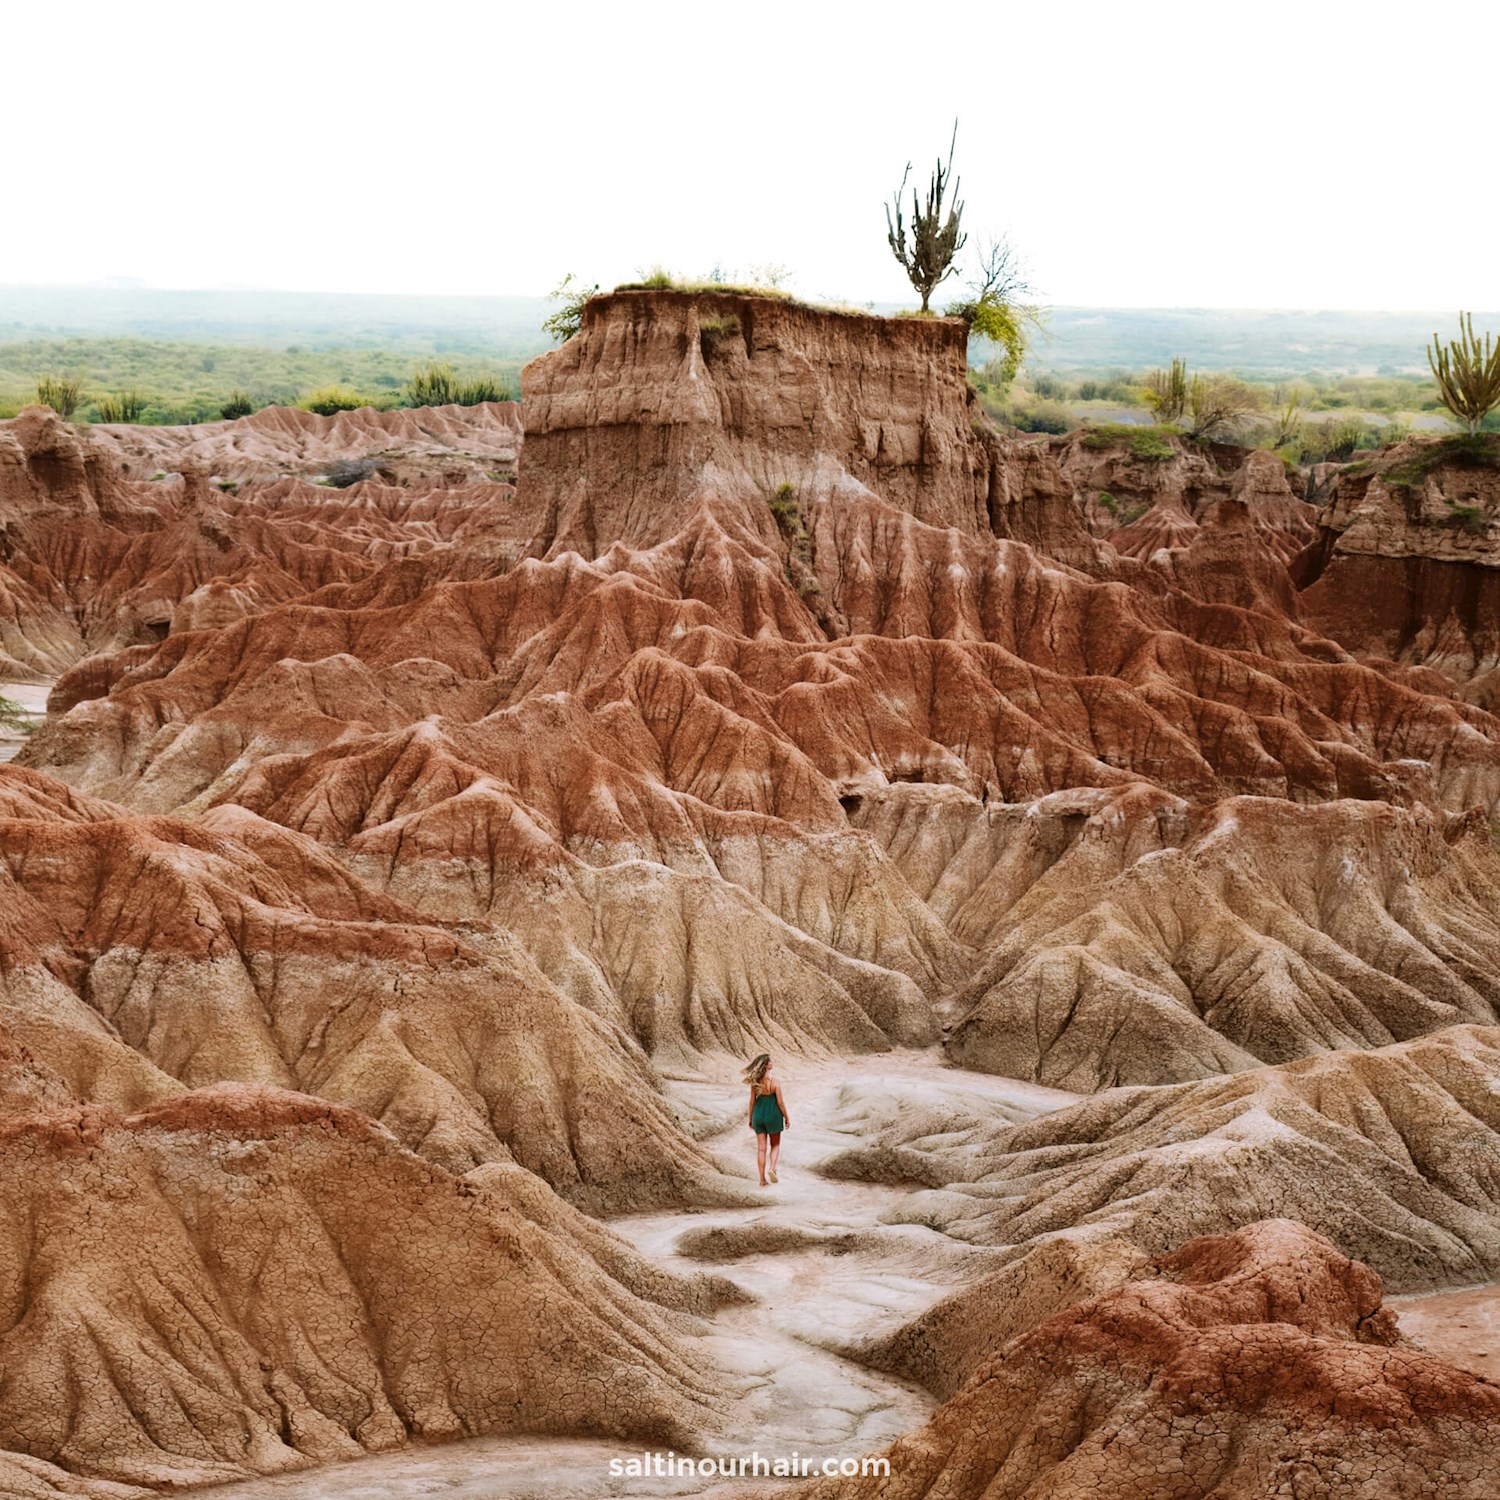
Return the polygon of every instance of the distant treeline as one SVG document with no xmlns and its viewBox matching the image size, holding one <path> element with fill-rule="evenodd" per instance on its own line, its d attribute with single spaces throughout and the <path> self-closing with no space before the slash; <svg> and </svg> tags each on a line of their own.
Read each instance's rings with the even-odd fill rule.
<svg viewBox="0 0 1500 1500">
<path fill-rule="evenodd" d="M 299 343 L 271 346 L 89 337 L 0 343 L 0 417 L 13 415 L 21 406 L 37 399 L 39 385 L 77 393 L 73 410 L 64 414 L 81 421 L 135 421 L 155 425 L 189 424 L 245 414 L 269 405 L 304 405 L 313 410 L 440 403 L 442 397 L 469 405 L 478 400 L 511 398 L 518 388 L 522 360 L 451 355 L 433 341 L 414 353 L 406 349 L 318 349 Z"/>
<path fill-rule="evenodd" d="M 1115 368 L 1137 370 L 1162 365 L 1179 356 L 1195 368 L 1225 370 L 1253 379 L 1279 381 L 1318 375 L 1427 375 L 1424 349 L 1436 330 L 1448 328 L 1458 310 L 1403 312 L 1324 311 L 1320 312 L 1205 309 L 1120 309 L 1055 307 L 1048 311 L 1042 333 L 1032 346 L 1032 361 L 1053 371 L 1075 377 Z M 1474 313 L 1477 327 L 1500 324 L 1500 313 Z"/>
</svg>

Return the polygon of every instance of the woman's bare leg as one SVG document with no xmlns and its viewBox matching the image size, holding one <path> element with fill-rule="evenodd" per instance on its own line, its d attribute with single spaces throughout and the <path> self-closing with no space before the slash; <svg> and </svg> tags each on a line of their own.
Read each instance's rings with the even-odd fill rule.
<svg viewBox="0 0 1500 1500">
<path fill-rule="evenodd" d="M 756 1133 L 757 1159 L 760 1185 L 767 1186 L 767 1162 L 768 1140 L 766 1133 Z"/>
<path fill-rule="evenodd" d="M 778 1174 L 779 1158 L 781 1146 L 781 1134 L 777 1132 L 769 1136 L 769 1157 L 768 1162 L 770 1178 L 775 1181 Z"/>
</svg>

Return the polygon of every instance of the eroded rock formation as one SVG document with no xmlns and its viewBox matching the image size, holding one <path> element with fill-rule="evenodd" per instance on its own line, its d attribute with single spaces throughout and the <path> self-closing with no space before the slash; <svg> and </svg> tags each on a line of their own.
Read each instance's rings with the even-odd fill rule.
<svg viewBox="0 0 1500 1500">
<path fill-rule="evenodd" d="M 1474 438 L 1417 439 L 1341 470 L 1331 481 L 1316 543 L 1298 560 L 1296 570 L 1305 617 L 1357 654 L 1423 669 L 1458 686 L 1462 697 L 1489 708 L 1496 703 L 1500 664 L 1500 436 L 1480 435 Z"/>
<path fill-rule="evenodd" d="M 1197 1239 L 1146 1268 L 1126 1285 L 1058 1313 L 995 1352 L 926 1426 L 889 1449 L 889 1476 L 819 1481 L 799 1492 L 814 1500 L 943 1496 L 947 1500 L 1027 1500 L 1107 1493 L 1125 1500 L 1294 1494 L 1316 1500 L 1383 1500 L 1392 1494 L 1436 1500 L 1486 1500 L 1500 1459 L 1500 1388 L 1401 1344 L 1376 1275 L 1300 1225 L 1271 1219 L 1227 1236 Z"/>
<path fill-rule="evenodd" d="M 0 1476 L 25 1496 L 196 1481 L 483 1429 L 690 1436 L 712 1428 L 714 1371 L 682 1340 L 709 1290 L 651 1273 L 579 1212 L 744 1202 L 749 1193 L 700 1145 L 714 1112 L 669 1103 L 663 1076 L 733 1077 L 732 1059 L 764 1049 L 811 1057 L 942 1045 L 951 1064 L 1097 1095 L 1034 1120 L 868 1115 L 868 1148 L 830 1169 L 910 1186 L 883 1229 L 961 1239 L 974 1284 L 853 1353 L 954 1398 L 914 1446 L 908 1472 L 953 1497 L 1148 1485 L 1137 1450 L 1174 1466 L 1176 1494 L 1247 1493 L 1301 1465 L 1311 1484 L 1470 1484 L 1490 1390 L 1392 1343 L 1370 1275 L 1299 1230 L 1241 1226 L 1292 1213 L 1405 1286 L 1493 1275 L 1500 873 L 1488 819 L 1500 802 L 1500 722 L 1487 711 L 1489 596 L 1471 589 L 1457 623 L 1388 633 L 1350 608 L 1343 579 L 1407 553 L 1472 582 L 1489 565 L 1425 553 L 1383 500 L 1405 471 L 1344 472 L 1316 512 L 1270 453 L 1002 440 L 967 398 L 961 325 L 824 312 L 773 299 L 642 291 L 592 302 L 580 336 L 528 368 L 518 484 L 516 409 L 312 417 L 274 412 L 204 430 L 78 432 L 37 411 L 0 427 L 0 676 L 58 677 L 45 727 L 0 776 L 0 1106 L 15 1123 L 0 1200 L 23 1261 L 84 1268 L 35 1294 L 0 1288 L 0 1339 L 27 1351 L 0 1397 Z M 466 1306 L 487 1334 L 419 1339 L 379 1299 L 400 1297 L 417 1255 L 511 1281 L 504 1318 L 458 1270 L 413 1311 L 428 1334 Z M 255 1303 L 241 1246 L 273 1228 L 276 1276 L 300 1254 L 324 1269 L 282 1308 Z M 331 461 L 378 457 L 374 473 L 340 492 L 315 483 Z M 651 1374 L 649 1396 L 623 1415 L 614 1388 L 630 1358 Z M 139 1389 L 104 1366 L 131 1339 L 149 1349 Z M 77 1206 L 95 1180 L 113 1184 L 97 1222 Z M 249 1229 L 239 1205 L 252 1188 L 275 1208 Z M 147 1269 L 118 1263 L 116 1240 L 148 1244 Z M 105 1396 L 55 1397 L 69 1368 Z M 1237 1232 L 1160 1260 L 1194 1232 Z M 1407 611 L 1435 621 L 1441 588 Z"/>
<path fill-rule="evenodd" d="M 364 1115 L 279 1089 L 240 1085 L 180 1094 L 128 1116 L 91 1104 L 0 1117 L 0 1451 L 0 1465 L 42 1482 L 49 1466 L 124 1485 L 180 1487 L 305 1467 L 400 1445 L 500 1430 L 593 1431 L 677 1445 L 702 1439 L 731 1386 L 694 1345 L 688 1312 L 713 1305 L 714 1288 L 676 1281 L 641 1262 L 515 1167 L 492 1167 L 462 1180 L 409 1153 Z"/>
</svg>

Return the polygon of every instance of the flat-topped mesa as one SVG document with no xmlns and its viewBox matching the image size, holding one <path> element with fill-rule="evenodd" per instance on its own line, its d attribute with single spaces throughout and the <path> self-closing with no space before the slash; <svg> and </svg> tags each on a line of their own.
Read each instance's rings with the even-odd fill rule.
<svg viewBox="0 0 1500 1500">
<path fill-rule="evenodd" d="M 981 429 L 966 383 L 967 329 L 955 318 L 892 318 L 812 307 L 786 299 L 735 293 L 640 290 L 601 296 L 587 303 L 578 335 L 528 364 L 522 374 L 525 439 L 521 463 L 521 499 L 539 518 L 542 547 L 598 555 L 614 542 L 653 544 L 677 532 L 696 503 L 707 496 L 762 502 L 790 482 L 803 500 L 824 498 L 852 480 L 930 524 L 1011 535 L 992 519 L 991 489 L 1003 509 L 1011 498 L 995 468 L 999 442 Z M 772 535 L 769 512 L 757 506 L 754 525 Z"/>
</svg>

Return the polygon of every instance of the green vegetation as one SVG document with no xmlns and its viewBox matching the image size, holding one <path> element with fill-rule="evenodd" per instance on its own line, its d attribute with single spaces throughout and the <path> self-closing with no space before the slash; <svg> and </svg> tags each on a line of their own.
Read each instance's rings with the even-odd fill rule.
<svg viewBox="0 0 1500 1500">
<path fill-rule="evenodd" d="M 1500 343 L 1492 344 L 1491 335 L 1486 331 L 1482 345 L 1473 332 L 1472 316 L 1460 312 L 1460 338 L 1443 347 L 1435 333 L 1426 354 L 1436 382 L 1441 402 L 1469 434 L 1477 433 L 1485 419 L 1500 406 Z"/>
<path fill-rule="evenodd" d="M 481 377 L 465 380 L 456 375 L 451 365 L 431 363 L 424 368 L 414 371 L 406 383 L 403 404 L 408 407 L 420 407 L 450 405 L 471 406 L 489 402 L 511 401 L 517 399 L 514 388 L 501 383 L 492 377 Z"/>
<path fill-rule="evenodd" d="M 1384 470 L 1382 480 L 1389 487 L 1411 490 L 1419 488 L 1428 473 L 1439 466 L 1452 465 L 1463 467 L 1500 469 L 1500 438 L 1493 434 L 1479 433 L 1452 436 L 1421 447 L 1408 457 Z"/>
<path fill-rule="evenodd" d="M 145 408 L 146 402 L 138 391 L 133 390 L 114 396 L 99 396 L 94 399 L 95 421 L 106 424 L 132 424 L 138 422 Z"/>
<path fill-rule="evenodd" d="M 910 242 L 902 204 L 912 164 L 908 162 L 900 184 L 886 210 L 889 247 L 921 299 L 921 312 L 928 313 L 932 291 L 953 272 L 955 258 L 967 239 L 960 226 L 964 205 L 957 197 L 957 180 L 952 178 L 952 161 L 956 143 L 956 119 L 947 164 L 939 157 L 929 184 L 925 208 L 913 187 Z M 952 196 L 945 215 L 945 199 L 951 190 Z"/>
<path fill-rule="evenodd" d="M 1182 418 L 1188 407 L 1189 391 L 1186 361 L 1175 357 L 1168 368 L 1149 371 L 1143 386 L 1145 400 L 1159 423 L 1176 423 Z"/>
<path fill-rule="evenodd" d="M 1121 526 L 1127 526 L 1140 518 L 1150 507 L 1149 502 L 1139 501 L 1133 504 L 1124 504 L 1107 492 L 1100 492 L 1099 503 Z"/>
<path fill-rule="evenodd" d="M 1171 458 L 1177 451 L 1171 440 L 1173 436 L 1180 436 L 1174 429 L 1163 426 L 1139 426 L 1128 424 L 1101 424 L 1088 428 L 1081 440 L 1084 446 L 1096 450 L 1126 445 L 1134 457 L 1150 461 L 1159 461 Z"/>
<path fill-rule="evenodd" d="M 693 279 L 678 277 L 660 267 L 656 267 L 643 279 L 617 285 L 614 290 L 618 292 L 649 290 L 666 290 L 701 295 L 718 294 L 763 297 L 804 306 L 816 305 L 803 302 L 783 287 L 768 284 Z"/>
<path fill-rule="evenodd" d="M 61 377 L 46 374 L 35 383 L 35 398 L 39 404 L 49 407 L 65 420 L 71 419 L 82 399 L 82 380 L 78 377 Z"/>
<path fill-rule="evenodd" d="M 573 275 L 570 271 L 548 297 L 556 304 L 554 311 L 542 322 L 542 330 L 555 342 L 562 343 L 579 332 L 584 308 L 588 300 L 599 293 L 598 283 L 585 288 L 581 283 L 575 286 Z"/>
<path fill-rule="evenodd" d="M 772 492 L 768 499 L 768 504 L 779 528 L 785 531 L 792 529 L 805 538 L 806 533 L 800 515 L 800 505 L 797 499 L 795 486 L 789 482 L 782 482 Z"/>
<path fill-rule="evenodd" d="M 1034 304 L 1020 301 L 1034 291 L 1025 280 L 1017 256 L 1007 239 L 991 240 L 980 256 L 976 274 L 968 284 L 971 296 L 947 306 L 945 315 L 963 319 L 971 336 L 985 339 L 1002 351 L 990 377 L 993 383 L 1007 387 L 1019 371 L 1028 346 L 1028 330 L 1040 327 L 1040 311 Z"/>
<path fill-rule="evenodd" d="M 1245 380 L 1213 371 L 1192 373 L 1186 360 L 1140 374 L 1119 366 L 1078 380 L 1050 369 L 1024 369 L 1008 394 L 993 364 L 970 370 L 970 381 L 993 418 L 1023 430 L 1063 431 L 1084 424 L 1106 435 L 1099 444 L 1115 446 L 1126 441 L 1117 431 L 1145 431 L 1147 415 L 1171 411 L 1182 400 L 1181 424 L 1163 429 L 1204 440 L 1253 443 L 1273 451 L 1293 466 L 1325 461 L 1347 461 L 1354 451 L 1390 446 L 1421 430 L 1440 431 L 1441 407 L 1434 381 L 1411 377 L 1375 376 L 1328 377 L 1315 371 L 1296 379 L 1273 382 Z M 1494 413 L 1485 424 L 1500 429 L 1500 413 Z M 1198 417 L 1191 411 L 1197 381 Z M 1125 419 L 1139 411 L 1138 423 Z"/>
<path fill-rule="evenodd" d="M 739 318 L 733 314 L 720 317 L 711 317 L 699 320 L 699 329 L 700 348 L 705 359 L 711 359 L 724 339 L 738 335 L 742 329 Z"/>
<path fill-rule="evenodd" d="M 1453 523 L 1461 527 L 1471 535 L 1482 536 L 1488 532 L 1489 519 L 1482 507 L 1478 506 L 1450 502 L 1450 516 Z"/>
<path fill-rule="evenodd" d="M 0 695 L 0 733 L 29 735 L 35 730 L 35 720 L 22 706 L 4 695 Z"/>
<path fill-rule="evenodd" d="M 1001 409 L 997 414 L 1001 420 L 1023 432 L 1057 435 L 1064 434 L 1074 429 L 1078 424 L 1066 407 L 1058 402 L 1045 400 L 1026 403 L 1024 398 Z"/>
<path fill-rule="evenodd" d="M 397 405 L 415 365 L 432 361 L 451 362 L 460 384 L 489 381 L 502 391 L 515 389 L 522 360 L 493 353 L 481 356 L 449 352 L 443 339 L 397 339 L 391 348 L 314 347 L 310 340 L 288 345 L 209 344 L 130 337 L 50 337 L 0 344 L 0 418 L 37 399 L 38 383 L 57 370 L 80 371 L 75 414 L 107 392 L 135 392 L 143 404 L 136 420 L 151 425 L 179 425 L 247 415 L 267 405 L 295 405 L 331 385 L 361 393 L 370 405 Z"/>
<path fill-rule="evenodd" d="M 100 422 L 140 422 L 154 427 L 246 417 L 263 407 L 297 407 L 322 396 L 331 387 L 360 397 L 356 404 L 390 408 L 405 402 L 415 360 L 399 351 L 265 347 L 231 344 L 161 344 L 143 339 L 52 339 L 0 345 L 0 417 L 10 417 L 38 398 L 55 411 L 72 396 L 72 416 L 89 416 Z M 516 388 L 520 359 L 438 360 L 431 346 L 420 363 L 445 363 L 462 397 L 476 401 L 507 401 Z M 65 381 L 47 372 L 71 368 L 84 373 Z M 133 416 L 113 416 L 121 400 L 133 406 Z"/>
<path fill-rule="evenodd" d="M 1297 386 L 1286 387 L 1278 386 L 1272 394 L 1273 407 L 1271 447 L 1279 451 L 1291 445 L 1299 435 L 1305 418 L 1306 405 L 1304 388 Z"/>
<path fill-rule="evenodd" d="M 1203 375 L 1195 373 L 1188 388 L 1188 435 L 1194 439 L 1211 440 L 1229 439 L 1241 435 L 1259 412 L 1261 403 L 1259 393 L 1250 385 L 1231 376 L 1222 374 Z"/>
<path fill-rule="evenodd" d="M 327 386 L 313 392 L 299 403 L 304 409 L 323 416 L 331 416 L 341 412 L 355 410 L 375 404 L 371 399 L 357 391 L 341 386 Z"/>
<path fill-rule="evenodd" d="M 788 546 L 787 580 L 820 620 L 825 618 L 826 612 L 821 585 L 813 569 L 810 542 L 802 516 L 795 486 L 789 482 L 782 482 L 768 495 L 768 503 L 777 526 Z"/>
</svg>

